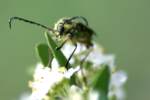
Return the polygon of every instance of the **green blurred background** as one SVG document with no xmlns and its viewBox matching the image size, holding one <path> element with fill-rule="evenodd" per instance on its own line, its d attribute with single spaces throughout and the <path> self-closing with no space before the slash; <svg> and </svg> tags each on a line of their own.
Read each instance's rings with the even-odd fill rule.
<svg viewBox="0 0 150 100">
<path fill-rule="evenodd" d="M 96 39 L 99 43 L 105 47 L 106 52 L 115 54 L 117 59 L 116 58 L 119 69 L 124 69 L 128 74 L 128 81 L 126 85 L 127 96 L 127 100 L 150 100 L 150 68 L 149 64 L 150 56 L 150 44 L 149 46 L 150 40 L 150 1 L 148 0 L 38 0 L 0 0 L 0 100 L 15 100 L 24 92 L 29 90 L 28 86 L 27 88 L 28 80 L 32 78 L 27 74 L 27 70 L 31 65 L 35 65 L 38 60 L 36 56 L 34 47 L 37 43 L 46 41 L 43 34 L 44 30 L 38 27 L 27 24 L 22 22 L 16 21 L 11 31 L 10 29 L 9 31 L 8 22 L 9 17 L 14 16 L 18 16 L 33 20 L 44 24 L 52 27 L 55 22 L 60 18 L 66 16 L 73 16 L 80 15 L 86 17 L 88 20 L 90 25 L 97 33 L 98 38 Z"/>
</svg>

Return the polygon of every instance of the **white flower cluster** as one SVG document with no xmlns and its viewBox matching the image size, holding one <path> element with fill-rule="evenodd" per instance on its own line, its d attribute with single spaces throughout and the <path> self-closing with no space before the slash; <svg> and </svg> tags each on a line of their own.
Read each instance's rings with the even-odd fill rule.
<svg viewBox="0 0 150 100">
<path fill-rule="evenodd" d="M 52 90 L 52 87 L 59 83 L 60 82 L 65 78 L 70 79 L 70 78 L 73 74 L 77 73 L 78 76 L 82 76 L 81 73 L 80 66 L 81 68 L 80 64 L 76 65 L 79 67 L 72 68 L 68 70 L 64 69 L 65 70 L 60 70 L 59 64 L 58 64 L 56 59 L 53 59 L 51 68 L 47 67 L 45 67 L 41 64 L 37 64 L 34 75 L 34 80 L 31 82 L 29 84 L 32 89 L 32 94 L 30 95 L 28 99 L 23 99 L 26 100 L 48 100 L 50 99 L 46 99 L 48 92 Z M 123 100 L 125 99 L 125 95 L 124 91 L 123 86 L 127 79 L 127 76 L 125 72 L 121 70 L 116 70 L 116 66 L 114 62 L 115 60 L 115 59 L 114 55 L 110 54 L 104 54 L 103 51 L 102 47 L 100 47 L 94 43 L 93 49 L 92 50 L 88 56 L 85 62 L 88 61 L 92 62 L 92 68 L 94 69 L 98 68 L 103 64 L 107 64 L 110 68 L 111 74 L 109 86 L 109 91 L 108 95 L 110 99 L 111 100 L 111 98 L 115 97 L 115 100 Z M 61 98 L 61 100 L 85 100 L 83 88 L 76 86 L 77 85 L 73 85 L 67 90 L 68 96 L 66 97 Z M 99 93 L 98 93 L 89 87 L 88 86 L 89 90 L 88 94 L 86 98 L 86 100 L 99 100 Z M 77 49 L 75 53 L 75 55 L 79 55 L 79 61 L 80 61 L 85 57 L 83 56 L 86 55 L 81 53 L 87 50 L 86 49 L 83 45 L 79 44 L 78 43 Z M 69 57 L 74 48 L 74 46 L 70 44 L 67 44 L 63 47 L 62 51 L 66 57 L 67 58 Z M 70 62 L 72 64 L 76 63 L 75 61 L 75 57 L 73 57 Z M 84 69 L 85 71 L 87 70 L 85 69 Z"/>
<path fill-rule="evenodd" d="M 111 74 L 109 86 L 109 98 L 111 98 L 115 97 L 116 100 L 124 100 L 125 98 L 125 93 L 123 87 L 123 86 L 125 83 L 127 79 L 127 75 L 124 71 L 120 70 L 116 70 L 115 60 L 115 56 L 112 54 L 104 54 L 103 52 L 103 48 L 99 46 L 95 43 L 94 44 L 93 49 L 90 53 L 86 60 L 87 61 L 88 61 L 92 62 L 93 66 L 91 67 L 100 67 L 100 65 L 105 64 L 107 64 L 110 68 Z M 74 46 L 68 44 L 65 46 L 64 47 L 62 51 L 65 55 L 68 58 L 70 54 L 68 53 L 75 48 L 74 47 Z M 98 93 L 95 92 L 97 91 L 93 91 L 89 93 L 89 100 L 98 100 Z M 77 55 L 86 50 L 85 46 L 84 46 L 80 44 L 79 43 L 77 49 L 75 53 Z M 81 60 L 83 58 L 81 54 L 79 60 Z M 72 63 L 74 63 L 74 59 L 72 59 Z M 78 91 L 77 93 L 79 93 Z M 83 98 L 82 100 L 84 100 Z"/>
<path fill-rule="evenodd" d="M 34 80 L 29 82 L 29 85 L 32 89 L 32 93 L 28 98 L 28 100 L 44 100 L 42 99 L 46 98 L 47 94 L 52 88 L 54 86 L 63 80 L 64 78 L 69 79 L 70 79 L 70 78 L 73 74 L 79 70 L 80 70 L 79 67 L 75 68 L 76 69 L 70 68 L 67 72 L 65 68 L 53 69 L 54 68 L 50 69 L 49 67 L 45 67 L 41 64 L 40 63 L 38 64 L 37 65 L 33 76 Z"/>
</svg>

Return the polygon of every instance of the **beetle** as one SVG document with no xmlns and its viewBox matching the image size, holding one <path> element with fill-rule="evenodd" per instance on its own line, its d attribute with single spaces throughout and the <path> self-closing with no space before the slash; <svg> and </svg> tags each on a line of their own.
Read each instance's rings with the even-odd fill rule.
<svg viewBox="0 0 150 100">
<path fill-rule="evenodd" d="M 18 20 L 26 22 L 32 24 L 36 25 L 48 30 L 49 31 L 55 34 L 58 40 L 59 39 L 63 39 L 63 41 L 61 45 L 56 48 L 56 50 L 58 50 L 62 48 L 64 44 L 68 41 L 71 41 L 72 43 L 75 47 L 73 51 L 69 57 L 66 63 L 65 67 L 67 67 L 69 63 L 69 62 L 77 48 L 77 43 L 80 43 L 85 45 L 87 49 L 88 49 L 93 46 L 92 40 L 92 36 L 96 33 L 88 26 L 88 22 L 86 18 L 82 16 L 78 16 L 70 17 L 60 18 L 62 19 L 58 20 L 54 26 L 54 28 L 51 28 L 42 24 L 29 20 L 28 20 L 24 18 L 18 17 L 14 16 L 16 17 L 11 17 L 9 20 L 9 26 L 11 30 L 12 25 L 12 21 L 14 20 Z"/>
</svg>

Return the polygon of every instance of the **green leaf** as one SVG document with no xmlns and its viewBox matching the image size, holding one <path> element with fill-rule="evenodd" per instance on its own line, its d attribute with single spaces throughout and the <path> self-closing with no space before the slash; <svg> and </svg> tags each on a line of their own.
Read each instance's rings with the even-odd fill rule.
<svg viewBox="0 0 150 100">
<path fill-rule="evenodd" d="M 101 67 L 103 68 L 99 71 L 98 71 L 96 76 L 95 77 L 94 84 L 93 82 L 94 86 L 94 89 L 99 92 L 100 96 L 99 100 L 108 100 L 108 91 L 109 87 L 110 75 L 110 70 L 108 65 L 105 65 Z"/>
<path fill-rule="evenodd" d="M 46 32 L 45 35 L 46 39 L 48 43 L 48 45 L 50 49 L 50 50 L 55 58 L 56 58 L 60 66 L 65 66 L 67 61 L 66 57 L 64 55 L 60 50 L 56 50 L 57 46 L 57 45 L 50 35 L 48 35 L 50 34 Z M 70 67 L 70 63 L 69 65 L 66 67 Z M 70 68 L 65 68 L 68 69 Z"/>
<path fill-rule="evenodd" d="M 50 50 L 55 58 L 56 58 L 60 66 L 65 66 L 67 61 L 66 57 L 64 55 L 60 50 L 56 50 L 57 46 L 57 45 L 50 35 L 48 35 L 50 34 L 46 32 L 45 35 L 46 39 L 48 43 L 48 45 L 50 49 Z M 73 75 L 70 80 L 70 83 L 71 85 L 76 84 L 75 79 L 75 75 Z M 66 69 L 69 69 L 70 68 L 70 64 L 69 63 Z"/>
<path fill-rule="evenodd" d="M 47 44 L 38 44 L 36 47 L 37 53 L 40 58 L 41 61 L 44 66 L 49 66 L 49 63 L 50 65 L 53 58 L 52 53 L 51 53 Z"/>
</svg>

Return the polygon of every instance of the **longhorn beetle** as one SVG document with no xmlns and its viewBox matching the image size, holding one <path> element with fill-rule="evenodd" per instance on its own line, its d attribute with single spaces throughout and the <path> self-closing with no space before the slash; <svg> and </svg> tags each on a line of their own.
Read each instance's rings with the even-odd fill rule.
<svg viewBox="0 0 150 100">
<path fill-rule="evenodd" d="M 66 63 L 65 67 L 67 68 L 68 65 L 70 60 L 72 57 L 77 48 L 77 43 L 80 43 L 85 45 L 87 49 L 93 46 L 92 40 L 92 36 L 96 33 L 88 26 L 88 22 L 86 18 L 81 16 L 73 16 L 75 17 L 62 18 L 56 22 L 55 26 L 53 27 L 55 28 L 51 28 L 39 23 L 29 20 L 19 17 L 11 17 L 9 21 L 9 26 L 11 30 L 12 25 L 12 21 L 14 20 L 18 20 L 26 22 L 32 24 L 36 25 L 48 30 L 49 31 L 55 34 L 57 38 L 61 39 L 64 38 L 65 38 L 60 46 L 59 46 L 55 49 L 58 50 L 62 48 L 65 43 L 69 40 L 70 40 L 75 47 L 73 51 L 69 57 Z"/>
</svg>

